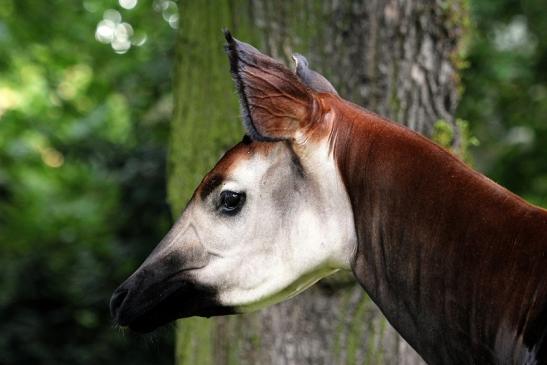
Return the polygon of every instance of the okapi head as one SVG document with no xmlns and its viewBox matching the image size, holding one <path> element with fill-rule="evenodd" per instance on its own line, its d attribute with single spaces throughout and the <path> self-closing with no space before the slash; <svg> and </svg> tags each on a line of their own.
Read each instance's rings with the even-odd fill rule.
<svg viewBox="0 0 547 365">
<path fill-rule="evenodd" d="M 334 88 L 320 75 L 307 68 L 307 61 L 301 55 L 296 55 L 297 75 L 276 60 L 262 54 L 254 48 L 233 38 L 227 33 L 227 50 L 231 64 L 231 71 L 239 92 L 244 123 L 248 136 L 226 153 L 200 184 L 178 221 L 141 266 L 114 293 L 111 300 L 111 311 L 117 323 L 138 331 L 149 331 L 176 318 L 195 316 L 211 316 L 250 311 L 292 297 L 325 276 L 341 269 L 349 269 L 356 242 L 350 203 L 337 169 L 330 155 L 328 140 L 334 117 L 324 105 L 323 99 L 333 98 Z"/>
</svg>

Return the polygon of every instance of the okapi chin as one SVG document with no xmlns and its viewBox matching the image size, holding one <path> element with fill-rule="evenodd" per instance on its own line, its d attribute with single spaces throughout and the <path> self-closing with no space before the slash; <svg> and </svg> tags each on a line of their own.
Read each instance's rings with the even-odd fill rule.
<svg viewBox="0 0 547 365">
<path fill-rule="evenodd" d="M 429 364 L 547 363 L 547 211 L 528 203 L 467 166 L 447 151 L 409 129 L 382 118 L 340 98 L 329 81 L 311 69 L 303 56 L 295 55 L 296 72 L 226 33 L 228 57 L 240 99 L 245 129 L 249 136 L 226 153 L 199 185 L 179 220 L 136 272 L 112 295 L 110 310 L 118 324 L 146 332 L 176 318 L 230 314 L 253 310 L 290 298 L 327 275 L 340 270 L 350 270 L 390 322 Z"/>
</svg>

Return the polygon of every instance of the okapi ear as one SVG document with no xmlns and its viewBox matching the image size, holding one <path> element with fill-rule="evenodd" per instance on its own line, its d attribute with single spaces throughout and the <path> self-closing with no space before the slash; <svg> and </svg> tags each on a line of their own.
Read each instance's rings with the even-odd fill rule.
<svg viewBox="0 0 547 365">
<path fill-rule="evenodd" d="M 296 69 L 296 73 L 300 81 L 313 90 L 317 92 L 325 92 L 334 94 L 338 95 L 337 91 L 329 81 L 323 76 L 317 72 L 309 68 L 309 64 L 307 59 L 303 56 L 299 54 L 294 54 L 292 57 L 295 63 Z"/>
<path fill-rule="evenodd" d="M 261 53 L 255 48 L 232 37 L 229 31 L 224 31 L 227 42 L 226 49 L 230 60 L 232 76 L 235 82 L 239 95 L 244 124 L 248 134 L 255 140 L 268 141 L 284 140 L 294 138 L 297 131 L 311 122 L 314 100 L 313 92 L 299 81 L 295 74 L 281 63 Z"/>
</svg>

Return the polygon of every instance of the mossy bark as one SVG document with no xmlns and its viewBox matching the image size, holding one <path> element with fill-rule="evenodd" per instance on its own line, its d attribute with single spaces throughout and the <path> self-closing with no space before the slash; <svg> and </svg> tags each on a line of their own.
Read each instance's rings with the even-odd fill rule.
<svg viewBox="0 0 547 365">
<path fill-rule="evenodd" d="M 459 49 L 465 24 L 465 0 L 443 1 L 364 0 L 354 1 L 267 1 L 210 0 L 181 2 L 175 78 L 175 108 L 172 125 L 169 162 L 169 199 L 176 217 L 201 179 L 218 159 L 222 152 L 239 141 L 243 133 L 241 126 L 237 101 L 223 48 L 222 28 L 227 27 L 240 39 L 252 43 L 265 52 L 288 62 L 291 54 L 296 51 L 307 56 L 313 68 L 322 72 L 331 80 L 342 96 L 381 114 L 403 123 L 430 136 L 437 121 L 442 120 L 454 128 L 452 147 L 458 147 L 458 131 L 453 116 L 458 98 Z M 419 364 L 421 360 L 388 323 L 348 272 L 327 279 L 292 300 L 252 314 L 210 319 L 187 319 L 177 322 L 176 364 Z"/>
</svg>

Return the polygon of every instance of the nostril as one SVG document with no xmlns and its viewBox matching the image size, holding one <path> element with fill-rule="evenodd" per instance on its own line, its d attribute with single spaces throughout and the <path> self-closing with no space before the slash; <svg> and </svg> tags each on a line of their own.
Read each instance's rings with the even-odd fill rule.
<svg viewBox="0 0 547 365">
<path fill-rule="evenodd" d="M 119 288 L 115 290 L 110 300 L 110 308 L 111 316 L 118 322 L 119 322 L 119 318 L 118 317 L 120 309 L 127 296 L 128 292 L 128 290 L 124 288 L 119 287 Z"/>
</svg>

